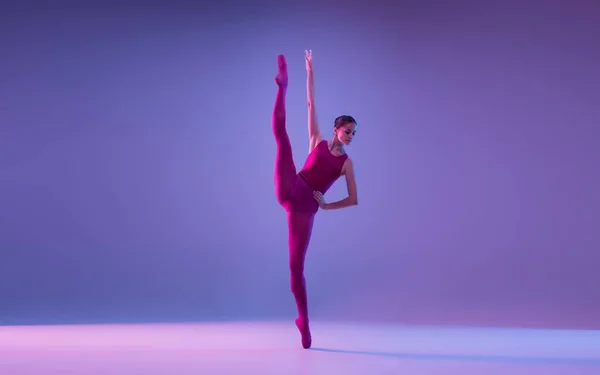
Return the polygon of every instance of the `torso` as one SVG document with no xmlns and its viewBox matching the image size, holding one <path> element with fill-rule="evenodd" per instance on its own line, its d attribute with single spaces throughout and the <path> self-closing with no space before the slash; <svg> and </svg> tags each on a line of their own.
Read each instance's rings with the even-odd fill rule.
<svg viewBox="0 0 600 375">
<path fill-rule="evenodd" d="M 331 149 L 330 143 L 328 141 L 327 144 L 327 148 L 333 157 L 340 157 L 344 155 L 347 155 L 341 148 L 339 152 L 333 152 Z M 347 157 L 346 157 L 340 173 L 341 176 L 345 175 L 345 167 L 347 163 L 349 158 Z M 325 142 L 327 141 L 323 141 L 321 142 Z"/>
<path fill-rule="evenodd" d="M 339 177 L 344 174 L 344 165 L 348 158 L 347 153 L 332 153 L 329 148 L 329 144 L 325 139 L 315 146 L 308 156 L 302 169 L 298 174 L 316 190 L 320 191 L 324 194 Z"/>
</svg>

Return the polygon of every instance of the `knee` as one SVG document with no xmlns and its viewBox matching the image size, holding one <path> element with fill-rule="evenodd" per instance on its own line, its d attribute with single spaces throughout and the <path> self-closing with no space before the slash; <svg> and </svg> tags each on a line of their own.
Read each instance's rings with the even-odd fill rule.
<svg viewBox="0 0 600 375">
<path fill-rule="evenodd" d="M 304 268 L 304 261 L 300 259 L 290 259 L 289 265 L 290 273 L 292 280 L 302 279 Z"/>
<path fill-rule="evenodd" d="M 291 271 L 290 284 L 290 288 L 293 293 L 296 293 L 300 291 L 304 288 L 304 278 L 303 273 Z"/>
</svg>

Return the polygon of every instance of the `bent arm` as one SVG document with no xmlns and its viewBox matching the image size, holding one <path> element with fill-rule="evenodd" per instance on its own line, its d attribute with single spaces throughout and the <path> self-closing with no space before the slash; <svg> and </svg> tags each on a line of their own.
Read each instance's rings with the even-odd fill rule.
<svg viewBox="0 0 600 375">
<path fill-rule="evenodd" d="M 347 159 L 344 165 L 342 173 L 345 175 L 348 195 L 345 199 L 335 202 L 325 204 L 325 209 L 328 210 L 339 209 L 358 205 L 357 189 L 354 171 L 353 166 L 351 159 Z"/>
<path fill-rule="evenodd" d="M 314 98 L 314 81 L 312 68 L 310 60 L 307 60 L 307 94 L 308 116 L 308 124 L 309 146 L 309 153 L 320 143 L 322 139 L 320 133 L 317 122 L 316 118 Z"/>
</svg>

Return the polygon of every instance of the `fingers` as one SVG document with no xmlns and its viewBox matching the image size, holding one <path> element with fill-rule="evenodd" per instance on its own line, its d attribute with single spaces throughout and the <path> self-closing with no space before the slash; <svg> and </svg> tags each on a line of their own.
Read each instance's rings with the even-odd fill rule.
<svg viewBox="0 0 600 375">
<path fill-rule="evenodd" d="M 318 204 L 320 206 L 318 207 L 323 207 L 324 203 L 323 196 L 320 192 L 316 191 L 314 191 L 313 194 L 314 198 Z"/>
<path fill-rule="evenodd" d="M 323 200 L 323 195 L 322 193 L 318 191 L 314 191 L 313 194 L 314 197 L 320 204 Z"/>
<path fill-rule="evenodd" d="M 323 209 L 326 209 L 327 205 L 325 202 L 324 198 L 322 193 L 318 191 L 313 191 L 313 194 L 314 198 L 317 202 L 319 207 Z"/>
</svg>

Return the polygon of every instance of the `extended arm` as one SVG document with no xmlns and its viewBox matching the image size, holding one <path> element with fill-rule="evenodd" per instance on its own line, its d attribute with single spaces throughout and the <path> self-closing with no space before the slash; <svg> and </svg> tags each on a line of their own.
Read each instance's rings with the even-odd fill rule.
<svg viewBox="0 0 600 375">
<path fill-rule="evenodd" d="M 345 175 L 347 187 L 348 195 L 345 199 L 335 202 L 329 203 L 325 203 L 323 208 L 327 210 L 339 209 L 351 206 L 354 206 L 358 204 L 356 183 L 354 171 L 352 161 L 348 158 L 344 164 L 342 173 Z"/>
<path fill-rule="evenodd" d="M 307 94 L 308 116 L 308 124 L 309 146 L 309 154 L 321 141 L 321 137 L 316 118 L 315 108 L 314 101 L 314 84 L 312 66 L 312 51 L 305 51 L 305 55 L 307 75 Z"/>
</svg>

